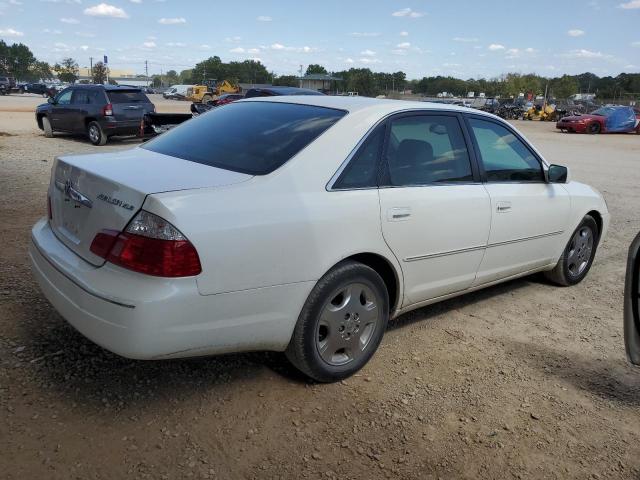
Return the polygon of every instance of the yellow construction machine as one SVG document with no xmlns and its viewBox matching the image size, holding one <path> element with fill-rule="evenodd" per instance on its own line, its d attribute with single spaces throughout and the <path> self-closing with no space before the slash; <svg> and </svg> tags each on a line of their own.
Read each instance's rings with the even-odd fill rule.
<svg viewBox="0 0 640 480">
<path fill-rule="evenodd" d="M 549 104 L 545 101 L 542 105 L 535 105 L 535 104 L 524 113 L 523 118 L 525 120 L 550 121 L 555 121 L 557 115 L 555 106 Z"/>
<path fill-rule="evenodd" d="M 241 89 L 238 85 L 228 80 L 224 80 L 219 82 L 215 80 L 211 80 L 202 85 L 195 85 L 187 90 L 186 100 L 196 103 L 202 103 L 206 104 L 208 102 L 216 99 L 221 95 L 227 93 L 240 93 Z"/>
</svg>

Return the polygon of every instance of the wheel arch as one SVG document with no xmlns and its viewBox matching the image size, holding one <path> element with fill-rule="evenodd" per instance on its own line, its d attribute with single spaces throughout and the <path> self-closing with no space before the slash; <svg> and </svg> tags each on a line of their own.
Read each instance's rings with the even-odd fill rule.
<svg viewBox="0 0 640 480">
<path fill-rule="evenodd" d="M 36 117 L 37 121 L 37 124 L 39 129 L 43 130 L 43 123 L 42 119 L 47 115 L 44 113 L 37 113 Z"/>
<path fill-rule="evenodd" d="M 600 238 L 603 232 L 603 220 L 602 216 L 600 212 L 596 210 L 590 210 L 586 215 L 593 217 L 598 227 L 598 238 Z"/>
<path fill-rule="evenodd" d="M 401 281 L 401 273 L 395 265 L 388 259 L 381 254 L 369 252 L 363 252 L 350 255 L 341 261 L 350 260 L 355 261 L 363 264 L 371 268 L 379 274 L 383 280 L 388 291 L 390 303 L 389 307 L 391 314 L 400 307 L 401 303 L 402 286 Z"/>
</svg>

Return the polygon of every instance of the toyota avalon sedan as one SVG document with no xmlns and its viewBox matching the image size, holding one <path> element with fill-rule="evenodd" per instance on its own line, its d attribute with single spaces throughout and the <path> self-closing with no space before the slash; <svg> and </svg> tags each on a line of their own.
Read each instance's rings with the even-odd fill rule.
<svg viewBox="0 0 640 480">
<path fill-rule="evenodd" d="M 566 167 L 550 164 L 513 126 L 490 114 L 442 104 L 324 96 L 290 96 L 243 100 L 212 110 L 134 149 L 100 154 L 61 156 L 54 161 L 48 195 L 48 215 L 33 226 L 30 253 L 33 271 L 44 294 L 67 321 L 90 340 L 122 356 L 139 359 L 161 359 L 253 350 L 283 351 L 295 366 L 316 381 L 329 382 L 348 377 L 368 362 L 380 344 L 389 319 L 422 306 L 511 279 L 540 272 L 559 285 L 575 285 L 586 277 L 610 220 L 603 197 L 591 187 L 571 180 Z"/>
</svg>

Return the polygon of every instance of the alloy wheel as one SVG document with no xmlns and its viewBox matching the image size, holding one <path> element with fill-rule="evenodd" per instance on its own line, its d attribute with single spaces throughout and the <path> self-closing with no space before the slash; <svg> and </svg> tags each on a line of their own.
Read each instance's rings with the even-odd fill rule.
<svg viewBox="0 0 640 480">
<path fill-rule="evenodd" d="M 588 226 L 584 226 L 575 232 L 570 244 L 567 256 L 567 270 L 571 276 L 576 277 L 580 275 L 587 267 L 591 259 L 594 242 L 594 238 L 593 231 Z"/>
</svg>

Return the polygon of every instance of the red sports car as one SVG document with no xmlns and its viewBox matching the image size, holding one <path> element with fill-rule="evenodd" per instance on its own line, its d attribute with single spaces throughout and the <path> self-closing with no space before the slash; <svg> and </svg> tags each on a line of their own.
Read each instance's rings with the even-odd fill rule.
<svg viewBox="0 0 640 480">
<path fill-rule="evenodd" d="M 640 110 L 636 110 L 632 107 L 614 106 L 608 106 L 600 108 L 589 114 L 584 114 L 564 117 L 557 122 L 556 128 L 566 132 L 597 134 L 601 133 L 624 132 L 635 132 L 640 134 Z"/>
</svg>

